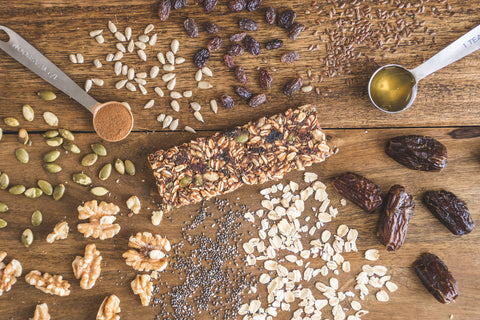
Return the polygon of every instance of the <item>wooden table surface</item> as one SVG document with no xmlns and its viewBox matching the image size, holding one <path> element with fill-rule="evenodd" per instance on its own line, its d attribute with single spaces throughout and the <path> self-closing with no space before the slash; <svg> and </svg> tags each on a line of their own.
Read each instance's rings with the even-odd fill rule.
<svg viewBox="0 0 480 320">
<path fill-rule="evenodd" d="M 378 214 L 368 215 L 352 204 L 339 208 L 339 217 L 326 227 L 330 230 L 343 223 L 360 230 L 359 254 L 349 257 L 354 273 L 365 263 L 361 253 L 368 248 L 378 248 L 382 252 L 378 263 L 387 266 L 400 289 L 392 294 L 389 302 L 379 304 L 371 294 L 364 305 L 371 312 L 364 319 L 448 319 L 452 313 L 455 319 L 480 319 L 478 300 L 480 293 L 480 234 L 477 229 L 462 237 L 452 235 L 421 203 L 421 195 L 427 190 L 444 188 L 455 193 L 468 204 L 474 220 L 480 221 L 478 187 L 480 146 L 478 138 L 454 139 L 448 133 L 460 127 L 479 126 L 480 59 L 477 52 L 421 81 L 416 103 L 402 114 L 388 115 L 374 109 L 367 99 L 366 86 L 369 76 L 378 65 L 400 63 L 409 68 L 415 67 L 480 22 L 480 1 L 449 1 L 455 15 L 444 12 L 440 17 L 425 14 L 417 17 L 435 32 L 436 42 L 413 45 L 402 44 L 393 55 L 364 50 L 371 59 L 352 64 L 353 74 L 311 82 L 324 94 L 298 93 L 289 98 L 280 93 L 284 83 L 298 73 L 305 77 L 308 69 L 315 73 L 323 68 L 318 58 L 324 55 L 324 46 L 312 32 L 329 27 L 327 18 L 321 28 L 315 25 L 316 14 L 305 15 L 311 1 L 294 1 L 283 3 L 265 0 L 261 7 L 293 8 L 298 14 L 298 21 L 312 27 L 294 42 L 287 40 L 283 49 L 264 53 L 258 58 L 245 53 L 236 63 L 245 65 L 251 81 L 250 88 L 259 92 L 255 68 L 267 65 L 275 68 L 274 84 L 264 105 L 253 110 L 241 101 L 231 110 L 220 109 L 216 116 L 208 107 L 208 101 L 227 93 L 234 95 L 232 88 L 237 83 L 222 61 L 223 50 L 214 54 L 208 64 L 214 73 L 212 90 L 197 90 L 191 56 L 211 38 L 202 27 L 198 39 L 189 39 L 182 27 L 186 16 L 195 17 L 201 26 L 207 21 L 214 21 L 221 27 L 219 34 L 225 39 L 237 30 L 237 17 L 228 11 L 224 1 L 209 15 L 192 3 L 185 9 L 173 12 L 169 20 L 161 23 L 156 15 L 157 1 L 53 1 L 0 1 L 1 23 L 20 34 L 81 85 L 89 78 L 101 78 L 106 81 L 103 87 L 95 87 L 89 92 L 100 101 L 128 101 L 135 117 L 134 132 L 123 142 L 106 144 L 109 154 L 93 167 L 84 169 L 79 162 L 91 143 L 102 142 L 93 131 L 90 113 L 0 51 L 0 118 L 15 116 L 30 134 L 33 145 L 26 147 L 32 159 L 25 165 L 15 160 L 14 150 L 19 147 L 16 134 L 19 129 L 0 124 L 4 132 L 0 145 L 0 171 L 9 173 L 11 184 L 35 185 L 37 179 L 46 179 L 55 184 L 66 183 L 67 191 L 62 201 L 54 201 L 49 197 L 29 199 L 0 190 L 0 201 L 9 204 L 10 211 L 0 215 L 9 225 L 0 231 L 0 249 L 8 252 L 7 262 L 13 257 L 22 263 L 25 274 L 33 269 L 63 275 L 73 285 L 70 297 L 58 297 L 47 295 L 29 285 L 21 277 L 11 290 L 0 297 L 1 319 L 26 319 L 32 316 L 37 303 L 47 302 L 53 319 L 93 319 L 104 296 L 114 293 L 121 298 L 122 319 L 153 319 L 159 308 L 140 307 L 139 298 L 133 295 L 129 283 L 137 273 L 123 262 L 121 255 L 127 248 L 128 237 L 136 232 L 149 231 L 166 235 L 173 244 L 181 240 L 181 227 L 199 207 L 195 205 L 176 210 L 156 228 L 150 222 L 150 214 L 159 198 L 146 158 L 149 153 L 188 141 L 197 136 L 180 130 L 173 132 L 162 130 L 155 117 L 162 112 L 180 118 L 180 129 L 188 125 L 198 130 L 201 136 L 306 103 L 318 105 L 320 123 L 330 137 L 330 145 L 337 145 L 341 151 L 324 163 L 308 169 L 319 174 L 334 202 L 338 204 L 340 196 L 333 191 L 330 182 L 333 176 L 348 171 L 357 172 L 375 181 L 386 194 L 392 184 L 403 184 L 416 200 L 416 207 L 405 245 L 396 253 L 387 252 L 378 242 L 375 235 Z M 121 29 L 131 25 L 136 35 L 152 22 L 159 37 L 154 49 L 148 49 L 149 60 L 142 64 L 134 54 L 123 59 L 141 72 L 158 63 L 154 56 L 157 51 L 167 51 L 172 38 L 180 40 L 180 53 L 188 61 L 177 70 L 180 90 L 193 89 L 194 98 L 181 100 L 182 110 L 175 115 L 168 105 L 171 98 L 158 98 L 152 88 L 163 84 L 160 79 L 149 81 L 147 95 L 113 88 L 118 79 L 113 73 L 112 63 L 105 63 L 102 69 L 95 69 L 91 60 L 115 51 L 113 38 L 106 26 L 110 19 Z M 88 189 L 71 182 L 71 174 L 83 170 L 94 178 L 102 164 L 117 158 L 134 160 L 138 173 L 134 177 L 113 175 L 106 183 L 95 178 L 93 185 L 105 185 L 112 193 L 101 199 L 119 204 L 122 214 L 118 220 L 123 229 L 114 239 L 102 241 L 83 238 L 76 230 L 78 205 L 93 198 Z M 384 154 L 384 145 L 390 137 L 407 134 L 430 135 L 448 147 L 449 163 L 443 172 L 416 172 L 403 167 Z M 443 259 L 458 281 L 460 296 L 454 304 L 440 305 L 423 287 L 411 268 L 412 262 L 424 251 L 433 252 Z M 71 129 L 82 151 L 81 155 L 62 155 L 59 163 L 65 169 L 57 175 L 49 174 L 42 169 L 42 155 L 52 149 L 44 144 L 41 134 L 49 128 L 40 117 L 47 110 L 59 115 L 60 127 Z M 86 243 L 96 243 L 103 256 L 102 277 L 90 291 L 81 290 L 70 267 L 75 255 L 82 255 Z M 263 42 L 276 37 L 286 38 L 283 30 L 265 25 L 262 10 L 252 13 L 242 12 L 239 16 L 252 17 L 261 23 L 254 36 Z M 257 192 L 266 186 L 248 186 L 222 198 L 235 199 L 257 210 L 261 197 Z M 47 244 L 44 238 L 61 219 L 68 221 L 72 230 L 67 240 Z M 132 195 L 138 195 L 145 207 L 139 215 L 127 217 L 126 199 Z M 290 66 L 281 64 L 278 57 L 286 50 L 297 50 L 302 58 Z M 201 103 L 205 125 L 197 122 L 187 106 L 187 100 Z M 34 230 L 35 240 L 31 247 L 24 248 L 18 239 L 27 226 Z M 46 102 L 34 94 L 42 88 L 57 92 L 57 100 Z M 37 116 L 33 122 L 24 121 L 21 110 L 24 104 L 32 105 Z M 40 227 L 31 227 L 30 216 L 36 208 L 43 212 L 44 221 Z M 98 45 L 87 33 L 96 29 L 104 29 L 106 44 Z M 67 56 L 72 53 L 83 53 L 85 64 L 71 64 Z M 302 181 L 302 172 L 292 172 L 283 181 Z M 144 110 L 143 105 L 150 99 L 156 99 L 154 108 Z M 308 51 L 311 43 L 321 43 L 319 51 Z M 167 270 L 161 277 L 176 277 L 175 270 Z M 330 8 L 326 1 L 317 1 L 323 8 Z M 430 1 L 443 10 L 445 4 Z M 352 280 L 353 273 L 340 278 Z M 287 313 L 281 313 L 278 318 L 287 319 Z M 315 287 L 313 281 L 304 285 Z"/>
</svg>

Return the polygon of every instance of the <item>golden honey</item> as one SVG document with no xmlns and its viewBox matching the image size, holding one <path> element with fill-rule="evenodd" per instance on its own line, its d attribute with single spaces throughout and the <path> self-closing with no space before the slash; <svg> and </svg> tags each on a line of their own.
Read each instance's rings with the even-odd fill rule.
<svg viewBox="0 0 480 320">
<path fill-rule="evenodd" d="M 414 76 L 407 70 L 403 68 L 395 66 L 388 66 L 378 71 L 373 78 L 370 85 L 370 92 L 372 99 L 378 107 L 390 112 L 400 111 L 407 106 L 412 96 L 412 90 L 416 82 Z"/>
</svg>

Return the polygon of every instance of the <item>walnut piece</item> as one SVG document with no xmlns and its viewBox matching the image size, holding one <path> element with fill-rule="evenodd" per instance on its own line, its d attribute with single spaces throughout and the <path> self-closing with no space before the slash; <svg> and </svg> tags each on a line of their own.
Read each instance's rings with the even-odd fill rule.
<svg viewBox="0 0 480 320">
<path fill-rule="evenodd" d="M 99 277 L 101 272 L 101 266 L 102 256 L 100 255 L 100 251 L 97 250 L 95 244 L 88 244 L 85 248 L 85 253 L 84 257 L 78 256 L 75 259 L 72 264 L 73 269 L 76 280 L 81 278 L 80 287 L 85 290 L 90 289 L 94 286 L 96 281 Z"/>
<path fill-rule="evenodd" d="M 131 210 L 134 214 L 138 214 L 139 213 L 141 208 L 141 204 L 139 198 L 136 196 L 131 196 L 126 202 L 127 208 Z"/>
<path fill-rule="evenodd" d="M 120 300 L 116 295 L 112 295 L 107 297 L 103 300 L 96 317 L 96 320 L 119 320 L 121 316 L 117 314 L 121 312 L 120 305 Z"/>
<path fill-rule="evenodd" d="M 77 226 L 79 232 L 83 234 L 86 237 L 91 237 L 103 240 L 114 237 L 121 229 L 119 224 L 115 224 L 113 223 L 116 219 L 115 215 L 119 212 L 119 207 L 112 203 L 102 202 L 98 205 L 96 200 L 92 200 L 85 203 L 84 206 L 80 206 L 77 208 L 80 220 L 89 219 L 89 223 L 82 223 Z"/>
<path fill-rule="evenodd" d="M 33 318 L 29 319 L 32 320 L 50 320 L 51 318 L 51 317 L 48 311 L 48 305 L 45 303 L 44 303 L 36 306 L 36 307 Z"/>
<path fill-rule="evenodd" d="M 149 275 L 137 275 L 135 279 L 131 282 L 131 286 L 134 293 L 140 296 L 141 302 L 143 306 L 148 306 L 150 302 L 152 296 L 153 288 L 153 284 Z"/>
<path fill-rule="evenodd" d="M 135 270 L 142 271 L 150 271 L 154 270 L 158 271 L 162 271 L 168 266 L 167 258 L 164 251 L 169 252 L 171 248 L 170 242 L 165 238 L 163 238 L 159 235 L 153 235 L 148 232 L 143 232 L 129 238 L 129 247 L 136 249 L 137 250 L 129 250 L 123 254 L 127 265 L 132 266 Z"/>
<path fill-rule="evenodd" d="M 43 274 L 37 270 L 33 270 L 25 276 L 26 283 L 33 285 L 38 289 L 46 293 L 54 295 L 63 296 L 68 296 L 70 293 L 70 285 L 67 280 L 63 280 L 63 277 L 60 275 L 51 275 L 47 273 Z"/>
<path fill-rule="evenodd" d="M 9 264 L 6 265 L 3 261 L 6 258 L 7 254 L 5 251 L 0 251 L 0 297 L 4 292 L 8 292 L 11 288 L 16 282 L 18 277 L 20 277 L 22 273 L 22 266 L 18 260 L 12 259 Z"/>
<path fill-rule="evenodd" d="M 55 226 L 52 233 L 48 234 L 46 240 L 48 243 L 52 243 L 56 240 L 62 240 L 67 238 L 69 231 L 69 227 L 67 222 L 60 222 L 55 225 Z"/>
</svg>

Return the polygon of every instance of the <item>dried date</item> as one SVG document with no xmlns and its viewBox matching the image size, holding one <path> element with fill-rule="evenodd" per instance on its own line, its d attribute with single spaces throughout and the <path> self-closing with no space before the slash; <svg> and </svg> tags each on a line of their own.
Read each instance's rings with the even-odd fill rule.
<svg viewBox="0 0 480 320">
<path fill-rule="evenodd" d="M 364 177 L 354 173 L 349 172 L 334 178 L 332 182 L 333 186 L 337 192 L 360 207 L 368 213 L 372 212 L 382 204 L 381 190 L 375 183 Z"/>
<path fill-rule="evenodd" d="M 235 86 L 234 91 L 235 89 L 236 94 L 241 98 L 245 100 L 249 100 L 253 95 L 250 90 L 242 86 Z"/>
<path fill-rule="evenodd" d="M 248 78 L 245 69 L 241 66 L 236 66 L 234 72 L 235 76 L 238 81 L 244 85 L 247 85 L 248 81 Z"/>
<path fill-rule="evenodd" d="M 227 109 L 232 109 L 234 106 L 234 101 L 232 97 L 228 95 L 222 95 L 220 99 L 222 103 L 223 106 Z"/>
<path fill-rule="evenodd" d="M 233 42 L 238 42 L 242 41 L 245 37 L 246 36 L 246 32 L 238 32 L 240 33 L 233 34 L 230 38 L 229 40 Z"/>
<path fill-rule="evenodd" d="M 295 61 L 299 60 L 300 57 L 298 53 L 294 51 L 289 51 L 291 52 L 286 52 L 286 53 L 282 55 L 281 60 L 282 63 L 292 63 Z"/>
<path fill-rule="evenodd" d="M 227 54 L 231 56 L 238 56 L 243 54 L 244 52 L 244 50 L 242 46 L 238 44 L 234 43 L 234 44 L 229 45 L 226 50 Z"/>
<path fill-rule="evenodd" d="M 246 7 L 249 12 L 254 11 L 260 8 L 262 1 L 263 0 L 249 0 Z"/>
<path fill-rule="evenodd" d="M 455 300 L 459 295 L 459 291 L 456 280 L 454 278 L 443 261 L 436 255 L 429 253 L 423 253 L 418 260 L 415 261 L 413 265 L 415 271 L 422 282 L 429 292 L 441 303 L 449 303 Z"/>
<path fill-rule="evenodd" d="M 173 0 L 172 3 L 172 9 L 173 9 L 177 10 L 182 8 L 186 6 L 187 4 L 187 0 Z"/>
<path fill-rule="evenodd" d="M 258 55 L 261 53 L 261 49 L 260 45 L 257 40 L 256 40 L 252 37 L 247 35 L 244 39 L 244 44 L 247 51 L 249 52 L 253 55 Z"/>
<path fill-rule="evenodd" d="M 266 101 L 266 94 L 262 93 L 263 94 L 258 94 L 252 97 L 249 102 L 248 105 L 253 108 L 255 108 L 262 104 Z"/>
<path fill-rule="evenodd" d="M 455 235 L 462 235 L 470 233 L 475 226 L 470 213 L 466 205 L 454 194 L 444 190 L 439 191 L 429 191 L 424 194 L 423 201 L 429 210 Z"/>
<path fill-rule="evenodd" d="M 253 20 L 246 18 L 241 18 L 238 23 L 240 29 L 242 29 L 248 31 L 254 31 L 258 29 L 258 23 Z"/>
<path fill-rule="evenodd" d="M 161 0 L 159 3 L 158 11 L 158 15 L 161 21 L 166 21 L 168 18 L 169 17 L 172 5 L 170 0 Z"/>
<path fill-rule="evenodd" d="M 218 37 L 214 37 L 208 44 L 207 47 L 210 52 L 215 52 L 219 50 L 222 46 L 223 44 L 223 42 L 222 38 Z"/>
<path fill-rule="evenodd" d="M 396 161 L 410 169 L 425 171 L 438 171 L 446 167 L 447 163 L 447 150 L 445 146 L 435 139 L 427 136 L 413 135 L 408 135 L 406 136 L 400 136 L 392 138 L 388 143 L 386 149 L 387 154 Z"/>
<path fill-rule="evenodd" d="M 399 249 L 403 244 L 406 238 L 409 223 L 413 215 L 415 204 L 413 198 L 406 192 L 404 187 L 399 185 L 393 185 L 391 188 L 387 196 L 383 212 L 380 217 L 377 234 L 381 243 L 386 246 L 388 251 L 393 251 Z"/>
<path fill-rule="evenodd" d="M 289 29 L 293 24 L 295 20 L 296 16 L 296 15 L 295 11 L 294 11 L 290 9 L 284 11 L 278 16 L 277 21 L 277 25 L 282 28 Z"/>
<path fill-rule="evenodd" d="M 298 77 L 291 80 L 285 85 L 283 89 L 283 93 L 287 96 L 290 96 L 301 88 L 303 84 L 303 79 L 300 77 Z"/>
<path fill-rule="evenodd" d="M 235 64 L 234 59 L 231 55 L 227 54 L 225 54 L 223 58 L 224 59 L 224 63 L 229 69 L 230 67 L 230 69 L 235 67 Z"/>
<path fill-rule="evenodd" d="M 214 9 L 217 5 L 218 0 L 204 0 L 203 5 L 206 12 L 208 13 L 214 10 Z"/>
<path fill-rule="evenodd" d="M 228 2 L 228 8 L 233 12 L 238 12 L 244 10 L 246 7 L 246 1 L 244 0 L 232 0 Z"/>
<path fill-rule="evenodd" d="M 283 46 L 283 41 L 279 39 L 275 39 L 270 41 L 265 44 L 265 48 L 268 50 L 272 50 L 277 49 Z"/>
<path fill-rule="evenodd" d="M 192 18 L 187 18 L 184 22 L 184 27 L 187 33 L 191 38 L 195 38 L 198 37 L 198 27 L 194 19 Z"/>
<path fill-rule="evenodd" d="M 205 25 L 205 28 L 208 33 L 213 34 L 214 34 L 218 33 L 218 29 L 217 25 L 211 22 L 207 22 Z"/>
<path fill-rule="evenodd" d="M 268 90 L 271 88 L 273 81 L 273 77 L 269 69 L 268 68 L 264 68 L 259 71 L 259 79 L 260 85 L 263 90 Z"/>
<path fill-rule="evenodd" d="M 204 48 L 203 48 L 199 50 L 194 54 L 193 61 L 194 65 L 198 67 L 198 68 L 202 68 L 206 64 L 210 57 L 210 53 L 208 49 Z"/>
<path fill-rule="evenodd" d="M 275 23 L 276 19 L 276 12 L 274 8 L 272 7 L 267 7 L 265 13 L 265 20 L 268 24 L 272 25 Z"/>
<path fill-rule="evenodd" d="M 289 31 L 289 39 L 294 40 L 296 40 L 298 36 L 305 28 L 303 24 L 297 23 L 293 23 Z"/>
</svg>

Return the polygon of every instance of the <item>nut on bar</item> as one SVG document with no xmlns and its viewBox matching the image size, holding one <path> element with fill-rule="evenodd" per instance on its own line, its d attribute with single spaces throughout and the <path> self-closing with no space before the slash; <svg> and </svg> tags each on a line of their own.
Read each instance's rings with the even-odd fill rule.
<svg viewBox="0 0 480 320">
<path fill-rule="evenodd" d="M 300 170 L 315 163 L 322 162 L 331 155 L 331 150 L 326 143 L 326 139 L 318 123 L 316 107 L 312 105 L 305 105 L 296 109 L 289 109 L 285 113 L 274 115 L 268 118 L 264 117 L 244 125 L 222 132 L 217 132 L 213 136 L 199 138 L 167 150 L 161 150 L 149 155 L 148 159 L 155 176 L 159 194 L 162 196 L 162 210 L 168 211 L 176 207 L 196 203 L 223 194 L 231 192 L 246 184 L 260 184 L 268 181 L 281 179 L 285 174 L 295 169 Z"/>
</svg>

